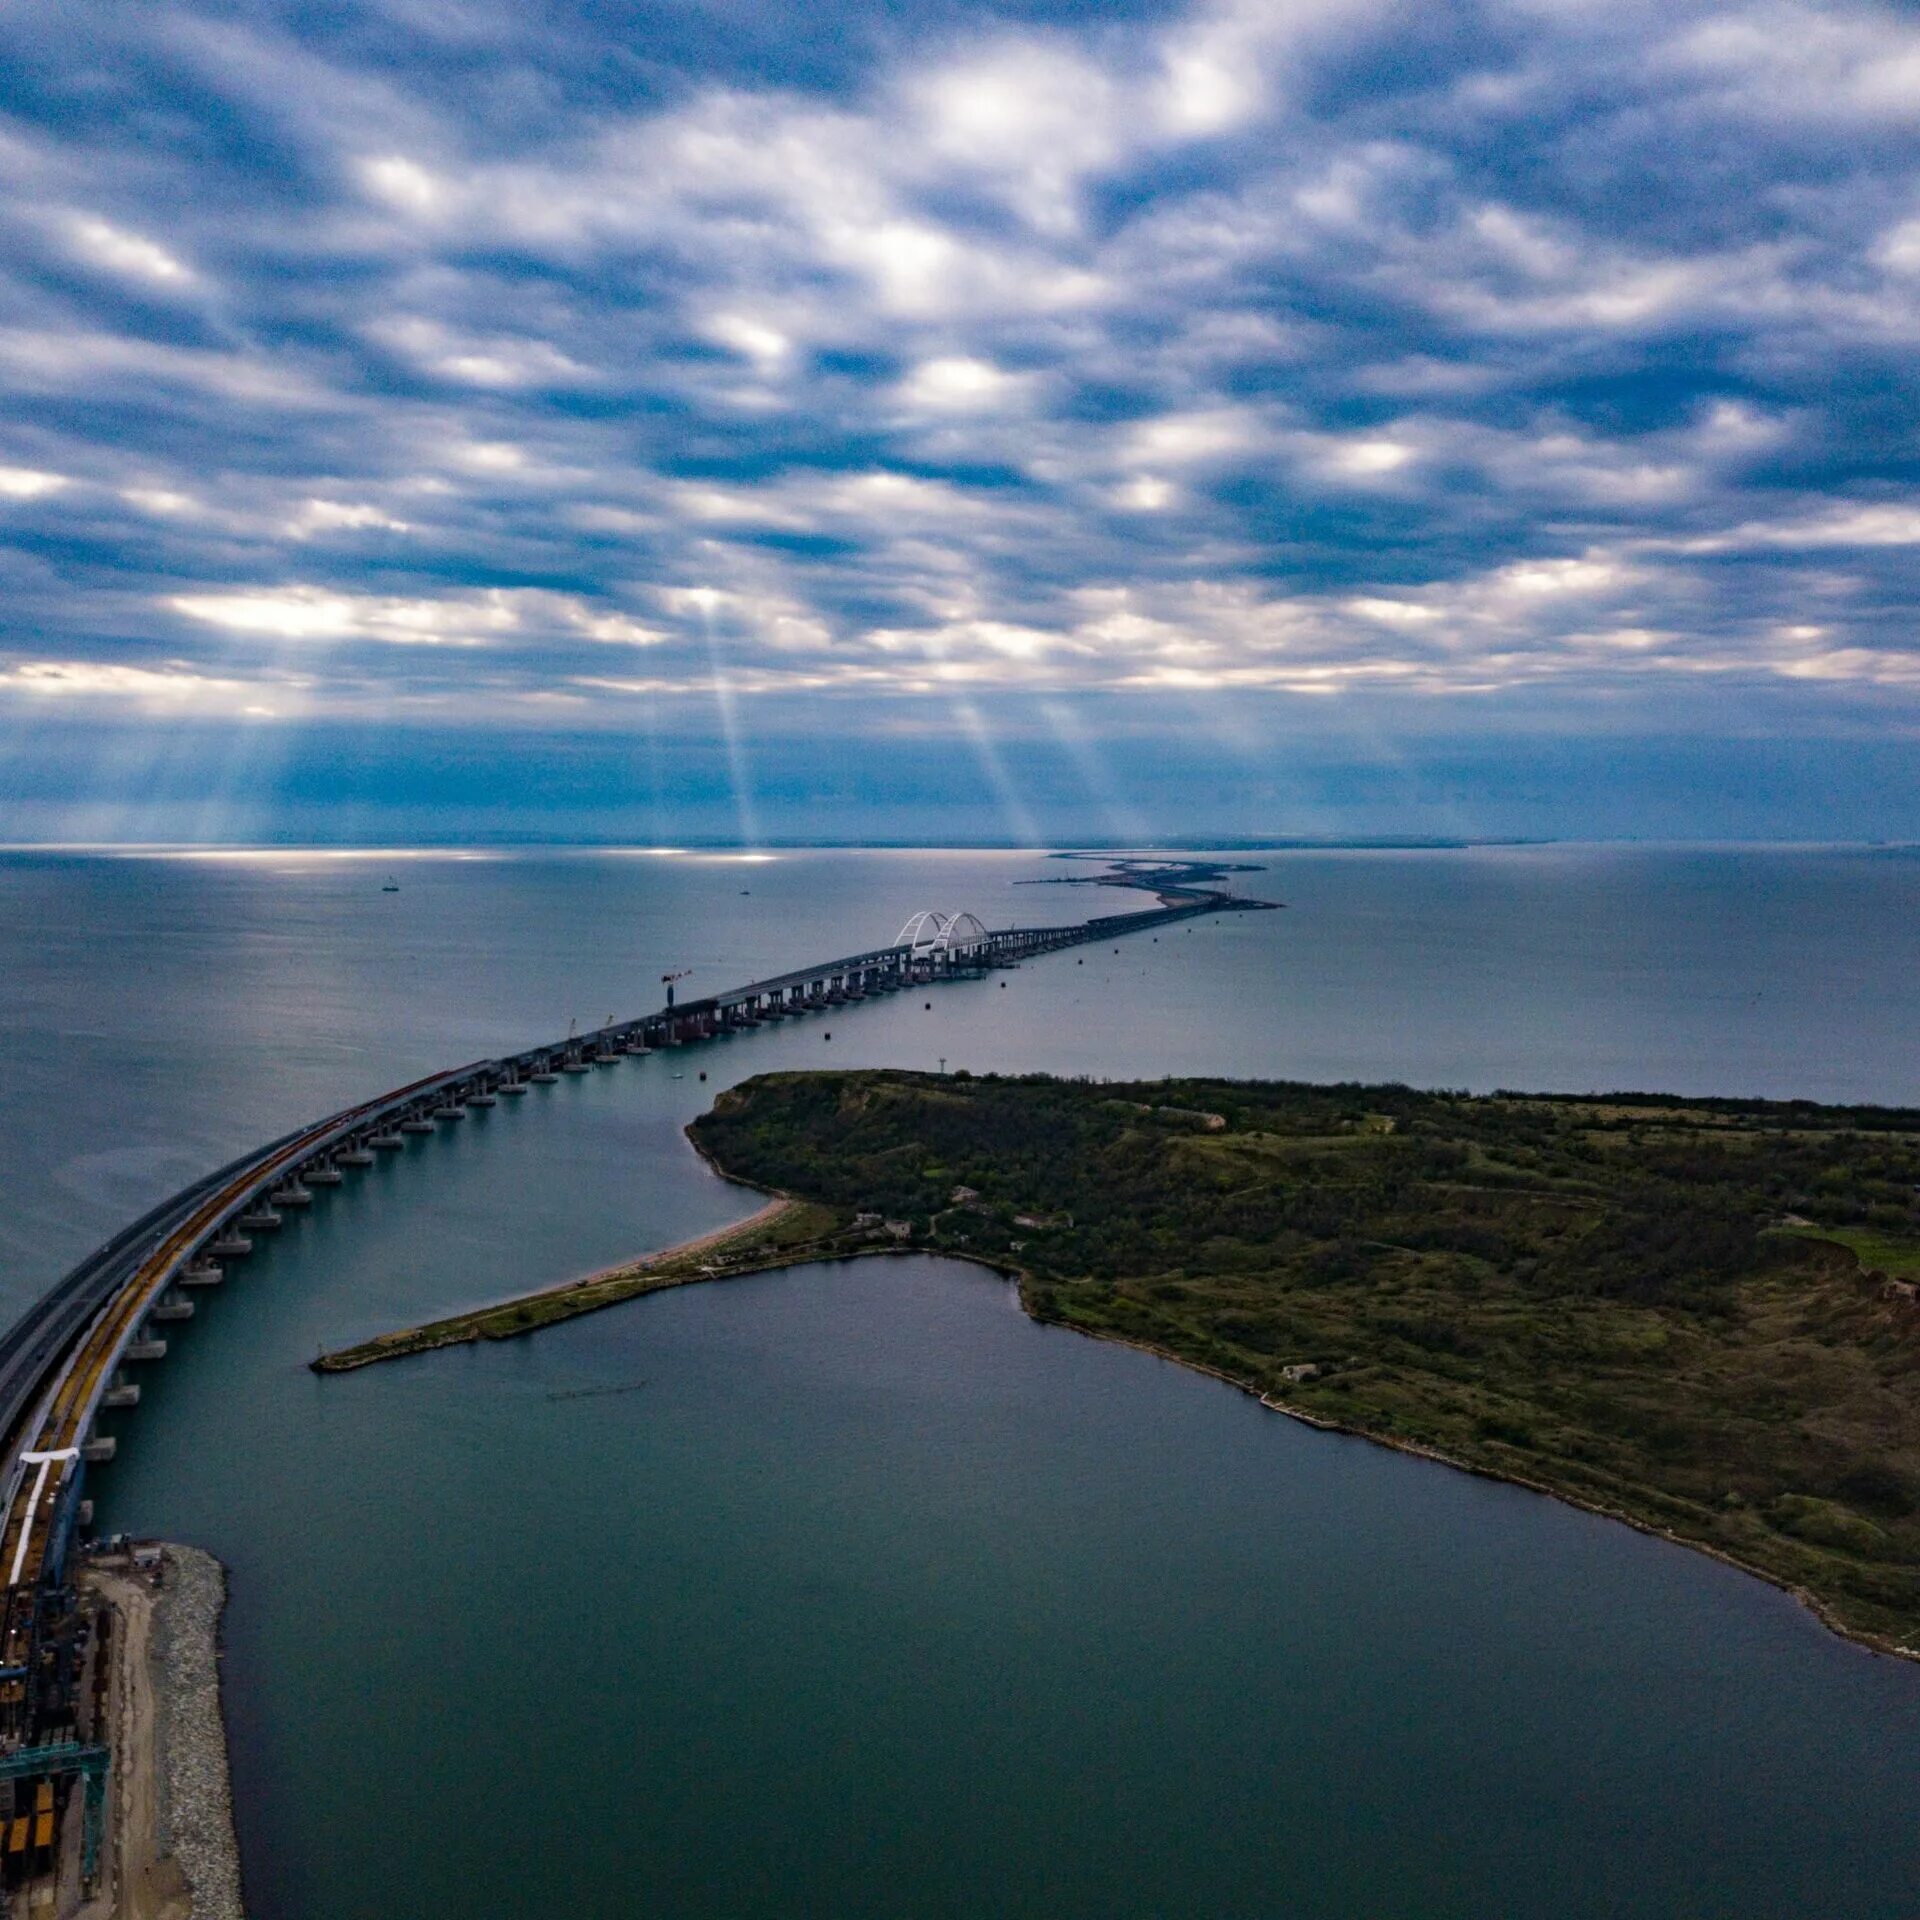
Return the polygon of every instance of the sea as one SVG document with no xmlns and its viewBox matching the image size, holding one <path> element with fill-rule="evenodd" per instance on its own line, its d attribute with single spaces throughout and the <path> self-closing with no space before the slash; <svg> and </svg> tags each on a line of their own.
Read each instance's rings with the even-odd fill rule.
<svg viewBox="0 0 1920 1920">
<path fill-rule="evenodd" d="M 570 1078 L 414 1142 L 288 1221 L 171 1339 L 92 1485 L 101 1526 L 198 1542 L 230 1567 L 225 1689 L 248 1905 L 259 1920 L 759 1920 L 759 1916 L 1599 1920 L 1920 1914 L 1920 1668 L 1842 1643 L 1784 1594 L 1724 1566 L 1548 1499 L 1288 1421 L 1209 1377 L 1026 1320 L 1006 1282 L 934 1257 L 810 1268 L 668 1293 L 511 1342 L 320 1378 L 319 1349 L 593 1269 L 726 1223 L 759 1203 L 705 1168 L 681 1130 L 729 1082 L 772 1069 L 873 1065 L 1135 1077 L 1196 1073 L 1570 1091 L 1642 1090 L 1920 1104 L 1920 854 L 1909 848 L 1530 847 L 1249 852 L 1232 884 L 1285 910 L 1217 917 Z M 0 1311 L 12 1314 L 147 1205 L 261 1140 L 419 1075 L 657 1007 L 671 973 L 683 998 L 889 940 L 917 909 L 970 910 L 995 927 L 1129 910 L 1139 896 L 1061 883 L 1096 864 L 1008 852 L 553 849 L 0 852 Z"/>
</svg>

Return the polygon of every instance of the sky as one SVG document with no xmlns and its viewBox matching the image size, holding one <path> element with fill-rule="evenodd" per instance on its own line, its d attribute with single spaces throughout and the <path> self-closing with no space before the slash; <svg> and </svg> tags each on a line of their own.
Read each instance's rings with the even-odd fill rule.
<svg viewBox="0 0 1920 1920">
<path fill-rule="evenodd" d="M 945 839 L 975 843 L 1247 837 L 1920 837 L 1920 14 L 1862 3 L 1286 0 L 1060 5 L 429 0 L 233 6 L 64 0 L 0 13 L 0 839 Z"/>
</svg>

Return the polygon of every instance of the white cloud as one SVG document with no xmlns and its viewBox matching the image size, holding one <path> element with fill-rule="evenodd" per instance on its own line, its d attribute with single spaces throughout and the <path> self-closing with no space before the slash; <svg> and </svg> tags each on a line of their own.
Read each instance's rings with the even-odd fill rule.
<svg viewBox="0 0 1920 1920">
<path fill-rule="evenodd" d="M 1338 472 L 1358 478 L 1372 478 L 1397 472 L 1415 458 L 1416 450 L 1406 443 L 1378 437 L 1362 437 L 1329 443 L 1328 462 Z"/>
<path fill-rule="evenodd" d="M 145 236 L 122 229 L 94 216 L 76 216 L 69 229 L 74 247 L 86 260 L 117 274 L 163 286 L 180 286 L 194 278 L 183 262 L 161 245 Z"/>
<path fill-rule="evenodd" d="M 1123 150 L 1125 121 L 1121 96 L 1112 76 L 1097 63 L 1044 42 L 1015 42 L 922 72 L 908 88 L 910 110 L 932 157 L 992 178 L 1010 205 L 1034 228 L 1049 235 L 1069 235 L 1080 227 L 1077 190 L 1083 178 L 1112 164 Z"/>
<path fill-rule="evenodd" d="M 0 467 L 0 497 L 25 500 L 37 498 L 61 490 L 70 484 L 66 476 L 39 470 L 15 467 Z"/>
<path fill-rule="evenodd" d="M 784 369 L 792 358 L 793 342 L 788 335 L 772 325 L 744 314 L 726 312 L 715 315 L 706 325 L 706 331 L 716 342 L 752 361 L 763 374 L 774 374 Z"/>
<path fill-rule="evenodd" d="M 411 646 L 484 647 L 520 630 L 535 597 L 501 590 L 445 599 L 340 593 L 308 584 L 277 589 L 172 596 L 166 604 L 191 620 L 235 632 L 283 640 L 352 640 Z"/>
<path fill-rule="evenodd" d="M 1881 235 L 1874 249 L 1875 258 L 1889 271 L 1903 276 L 1920 275 L 1920 217 L 1903 221 Z"/>
<path fill-rule="evenodd" d="M 1029 391 L 1031 382 L 1001 369 L 986 360 L 964 356 L 945 356 L 921 362 L 902 385 L 902 395 L 911 405 L 941 411 L 970 411 L 1003 407 Z"/>
<path fill-rule="evenodd" d="M 587 371 L 549 341 L 508 335 L 468 333 L 421 316 L 398 316 L 372 322 L 367 332 L 378 341 L 439 378 L 483 388 L 551 387 L 577 385 Z"/>
<path fill-rule="evenodd" d="M 410 524 L 369 503 L 310 498 L 301 502 L 298 509 L 284 524 L 288 534 L 298 540 L 334 532 L 368 530 L 403 532 L 410 531 Z"/>
<path fill-rule="evenodd" d="M 1228 458 L 1251 449 L 1263 436 L 1253 416 L 1244 409 L 1222 407 L 1200 411 L 1166 414 L 1137 423 L 1124 433 L 1124 457 L 1129 464 L 1191 465 Z"/>
<path fill-rule="evenodd" d="M 1748 109 L 1789 121 L 1796 119 L 1899 125 L 1920 124 L 1920 26 L 1900 10 L 1863 6 L 1809 7 L 1776 3 L 1712 10 L 1703 22 L 1684 26 L 1656 61 L 1725 84 Z"/>
<path fill-rule="evenodd" d="M 487 111 L 397 58 L 390 70 L 238 32 L 217 77 L 292 161 L 267 184 L 202 152 L 0 132 L 39 206 L 22 230 L 133 285 L 182 291 L 217 260 L 219 298 L 163 310 L 69 271 L 21 288 L 0 331 L 0 408 L 16 425 L 0 501 L 60 495 L 72 551 L 10 555 L 11 618 L 41 649 L 198 648 L 216 681 L 241 657 L 303 661 L 313 703 L 416 699 L 435 713 L 711 693 L 716 663 L 733 691 L 1114 688 L 1444 694 L 1691 674 L 1900 690 L 1919 521 L 1901 488 L 1916 423 L 1896 374 L 1920 339 L 1920 167 L 1899 143 L 1916 34 L 1885 10 L 1680 0 L 1653 34 L 1543 0 L 1512 34 L 1431 38 L 1372 0 L 1198 0 L 1150 28 L 968 26 L 777 87 L 685 71 L 642 104 L 578 106 L 560 41 L 502 39 Z M 471 579 L 567 581 L 568 592 L 446 587 Z M 645 675 L 606 675 L 609 646 L 646 650 Z M 1607 191 L 1620 178 L 1658 178 L 1658 195 Z"/>
<path fill-rule="evenodd" d="M 164 518 L 198 514 L 203 510 L 202 502 L 187 492 L 169 488 L 148 486 L 124 488 L 121 493 L 128 503 L 146 513 Z"/>
<path fill-rule="evenodd" d="M 232 593 L 173 596 L 167 604 L 191 619 L 228 629 L 283 638 L 334 638 L 349 634 L 356 626 L 354 599 L 303 586 L 278 592 Z"/>
<path fill-rule="evenodd" d="M 1115 501 L 1125 510 L 1135 512 L 1160 512 L 1171 506 L 1179 496 L 1176 488 L 1163 478 L 1148 474 L 1134 476 L 1115 490 Z"/>
<path fill-rule="evenodd" d="M 359 164 L 360 177 L 367 191 L 388 204 L 411 215 L 426 216 L 439 211 L 449 200 L 448 190 L 434 173 L 420 163 L 404 156 L 390 155 L 364 160 Z"/>
<path fill-rule="evenodd" d="M 118 663 L 65 659 L 42 659 L 0 664 L 0 694 L 12 693 L 49 703 L 67 700 L 125 703 L 150 713 L 231 712 L 262 699 L 260 686 L 246 681 L 209 675 L 182 661 L 155 668 Z"/>
</svg>

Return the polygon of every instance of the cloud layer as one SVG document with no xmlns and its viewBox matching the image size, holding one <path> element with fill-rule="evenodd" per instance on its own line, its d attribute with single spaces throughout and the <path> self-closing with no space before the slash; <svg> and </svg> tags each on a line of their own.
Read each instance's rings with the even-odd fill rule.
<svg viewBox="0 0 1920 1920">
<path fill-rule="evenodd" d="M 1458 727 L 1516 703 L 1558 728 L 1682 707 L 1779 730 L 1849 721 L 1910 731 L 1919 694 L 1920 22 L 1890 7 L 1520 1 L 1445 9 L 1363 0 L 978 13 L 849 10 L 830 45 L 814 12 L 494 5 L 16 8 L 0 28 L 0 714 L 372 719 L 405 725 L 749 728 L 762 700 L 852 731 L 927 702 L 991 761 L 989 714 L 1013 703 L 1075 753 L 1073 699 L 1430 706 Z"/>
</svg>

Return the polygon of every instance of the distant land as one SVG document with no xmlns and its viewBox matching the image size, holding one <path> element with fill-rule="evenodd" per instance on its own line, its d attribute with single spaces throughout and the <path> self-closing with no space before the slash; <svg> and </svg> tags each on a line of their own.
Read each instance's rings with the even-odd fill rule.
<svg viewBox="0 0 1920 1920">
<path fill-rule="evenodd" d="M 1723 1557 L 1796 1593 L 1840 1632 L 1888 1651 L 1920 1648 L 1920 1110 L 1625 1094 L 1585 1097 L 1417 1092 L 1404 1087 L 1184 1080 L 1130 1084 L 868 1071 L 765 1075 L 724 1093 L 689 1132 L 722 1172 L 787 1198 L 732 1231 L 578 1283 L 371 1341 L 317 1363 L 327 1371 L 479 1337 L 504 1338 L 655 1288 L 841 1256 L 912 1249 L 956 1254 L 1014 1274 L 1035 1317 L 1162 1353 L 1244 1387 L 1277 1410 L 1548 1491 Z"/>
</svg>

